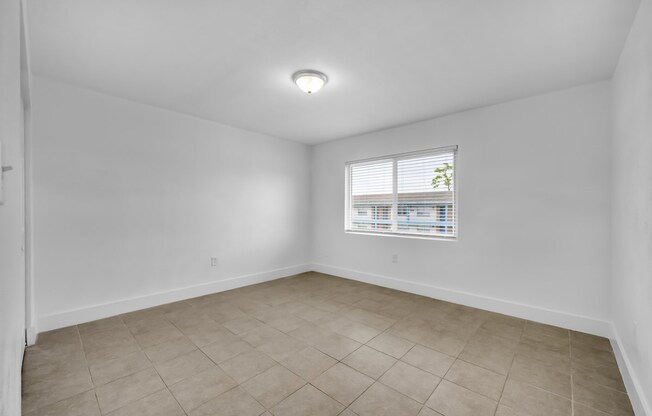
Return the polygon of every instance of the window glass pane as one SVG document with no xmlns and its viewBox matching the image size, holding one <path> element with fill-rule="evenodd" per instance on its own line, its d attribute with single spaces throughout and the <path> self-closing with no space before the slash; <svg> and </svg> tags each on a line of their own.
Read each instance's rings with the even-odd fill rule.
<svg viewBox="0 0 652 416">
<path fill-rule="evenodd" d="M 351 217 L 351 230 L 384 231 L 391 230 L 392 226 L 391 216 L 393 196 L 393 160 L 375 162 L 350 166 L 351 184 Z"/>
<path fill-rule="evenodd" d="M 398 232 L 450 236 L 454 236 L 454 174 L 454 153 L 442 153 L 398 160 L 397 164 L 398 208 L 397 228 Z"/>
</svg>

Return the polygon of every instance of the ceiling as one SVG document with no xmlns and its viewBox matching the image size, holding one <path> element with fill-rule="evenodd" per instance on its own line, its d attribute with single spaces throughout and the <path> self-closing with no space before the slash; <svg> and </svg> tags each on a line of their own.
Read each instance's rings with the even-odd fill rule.
<svg viewBox="0 0 652 416">
<path fill-rule="evenodd" d="M 35 74 L 136 101 L 254 131 L 311 144 L 359 134 L 486 105 L 610 78 L 640 0 L 202 0 L 27 0 L 32 69 Z M 306 95 L 292 83 L 291 74 L 307 67 L 325 72 L 331 81 L 318 94 Z"/>
</svg>

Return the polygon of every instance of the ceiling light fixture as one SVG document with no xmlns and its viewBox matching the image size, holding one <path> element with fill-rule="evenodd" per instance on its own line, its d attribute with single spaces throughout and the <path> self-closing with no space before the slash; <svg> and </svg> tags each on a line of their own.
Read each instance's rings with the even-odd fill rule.
<svg viewBox="0 0 652 416">
<path fill-rule="evenodd" d="M 301 70 L 293 74 L 292 79 L 301 90 L 309 94 L 315 93 L 319 91 L 328 81 L 328 77 L 323 73 L 318 71 L 312 70 Z"/>
</svg>

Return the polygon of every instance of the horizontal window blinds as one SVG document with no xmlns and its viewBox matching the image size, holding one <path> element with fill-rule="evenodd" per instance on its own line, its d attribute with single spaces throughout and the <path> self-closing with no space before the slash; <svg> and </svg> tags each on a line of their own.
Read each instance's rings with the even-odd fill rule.
<svg viewBox="0 0 652 416">
<path fill-rule="evenodd" d="M 457 146 L 357 162 L 347 163 L 347 195 L 346 230 L 363 232 L 434 237 L 453 238 L 457 237 L 457 218 L 455 168 Z"/>
</svg>

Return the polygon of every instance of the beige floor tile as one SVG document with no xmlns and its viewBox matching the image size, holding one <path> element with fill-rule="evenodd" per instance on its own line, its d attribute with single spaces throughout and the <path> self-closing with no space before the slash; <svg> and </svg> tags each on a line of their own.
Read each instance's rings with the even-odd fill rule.
<svg viewBox="0 0 652 416">
<path fill-rule="evenodd" d="M 148 309 L 121 315 L 122 320 L 133 335 L 145 332 L 151 328 L 162 327 L 172 324 L 162 314 L 154 313 Z"/>
<path fill-rule="evenodd" d="M 420 412 L 419 412 L 418 416 L 444 416 L 439 413 L 425 406 L 424 406 Z"/>
<path fill-rule="evenodd" d="M 484 319 L 473 317 L 475 316 L 470 315 L 466 317 L 455 312 L 445 314 L 438 314 L 433 324 L 432 329 L 436 331 L 442 330 L 445 331 L 450 331 L 450 333 L 454 334 L 461 338 L 466 339 L 477 333 L 482 333 L 484 330 L 480 327 Z"/>
<path fill-rule="evenodd" d="M 412 313 L 413 309 L 414 309 L 412 305 L 403 306 L 403 304 L 389 303 L 391 304 L 386 304 L 378 311 L 380 314 L 396 320 L 401 319 L 407 316 Z"/>
<path fill-rule="evenodd" d="M 332 319 L 335 315 L 330 312 L 306 305 L 304 309 L 302 310 L 300 315 L 302 319 L 310 323 L 315 324 L 322 323 L 330 319 Z"/>
<path fill-rule="evenodd" d="M 230 331 L 235 334 L 240 334 L 251 330 L 260 326 L 261 322 L 253 318 L 246 316 L 248 317 L 242 317 L 227 321 L 221 324 Z"/>
<path fill-rule="evenodd" d="M 338 317 L 323 325 L 326 328 L 334 332 L 347 337 L 353 340 L 363 344 L 371 340 L 381 332 L 377 329 L 371 327 L 342 317 Z"/>
<path fill-rule="evenodd" d="M 374 380 L 355 370 L 343 364 L 338 363 L 313 380 L 312 384 L 320 390 L 336 400 L 345 406 L 350 404 L 371 385 L 373 384 Z"/>
<path fill-rule="evenodd" d="M 367 298 L 363 298 L 353 303 L 353 306 L 370 311 L 375 312 L 379 312 L 385 304 L 385 303 Z"/>
<path fill-rule="evenodd" d="M 572 411 L 570 400 L 549 392 L 521 382 L 508 378 L 501 398 L 500 403 L 517 411 L 525 413 L 531 416 L 570 416 Z"/>
<path fill-rule="evenodd" d="M 244 390 L 240 387 L 237 387 L 205 403 L 189 413 L 189 416 L 257 416 L 265 411 L 264 407 L 259 403 Z"/>
<path fill-rule="evenodd" d="M 431 330 L 430 325 L 427 321 L 419 318 L 414 318 L 409 316 L 402 319 L 389 328 L 386 332 L 414 342 L 419 342 Z"/>
<path fill-rule="evenodd" d="M 276 362 L 265 354 L 256 350 L 251 351 L 240 354 L 224 362 L 220 363 L 220 367 L 228 374 L 239 383 L 242 383 L 276 365 Z"/>
<path fill-rule="evenodd" d="M 609 416 L 609 414 L 598 410 L 593 409 L 585 405 L 575 402 L 573 404 L 573 416 Z"/>
<path fill-rule="evenodd" d="M 450 330 L 444 329 L 432 329 L 423 336 L 419 341 L 420 344 L 453 357 L 456 357 L 460 354 L 467 342 L 467 337 L 458 334 Z"/>
<path fill-rule="evenodd" d="M 172 393 L 184 410 L 188 412 L 211 399 L 237 386 L 237 383 L 222 370 L 217 367 L 213 367 L 185 379 L 173 385 L 169 388 Z"/>
<path fill-rule="evenodd" d="M 414 342 L 386 333 L 382 333 L 367 343 L 368 346 L 391 356 L 395 358 L 399 359 L 409 351 L 415 344 Z"/>
<path fill-rule="evenodd" d="M 149 347 L 179 338 L 184 337 L 184 334 L 171 324 L 167 324 L 159 326 L 141 332 L 137 334 L 133 335 L 137 343 L 143 348 Z"/>
<path fill-rule="evenodd" d="M 22 372 L 24 386 L 28 386 L 48 380 L 61 378 L 63 375 L 87 372 L 88 365 L 86 359 L 82 350 L 61 352 L 61 350 L 55 353 L 42 351 L 35 352 L 32 346 L 27 351 L 24 362 Z M 38 355 L 35 358 L 34 354 Z"/>
<path fill-rule="evenodd" d="M 565 397 L 571 398 L 571 375 L 570 369 L 564 365 L 559 365 L 534 359 L 530 359 L 517 355 L 514 359 L 509 375 L 512 378 L 532 385 Z"/>
<path fill-rule="evenodd" d="M 25 415 L 26 416 L 100 416 L 100 412 L 94 390 L 88 391 L 58 402 L 38 409 Z"/>
<path fill-rule="evenodd" d="M 423 404 L 430 396 L 440 382 L 440 378 L 422 370 L 405 363 L 399 361 L 380 378 L 379 381 L 389 387 Z"/>
<path fill-rule="evenodd" d="M 332 357 L 337 360 L 341 360 L 352 352 L 359 348 L 362 344 L 341 335 L 330 332 L 325 333 L 312 344 L 315 348 Z"/>
<path fill-rule="evenodd" d="M 286 333 L 298 328 L 306 324 L 306 321 L 295 316 L 284 316 L 269 320 L 267 323 L 270 326 L 282 332 Z"/>
<path fill-rule="evenodd" d="M 566 329 L 549 325 L 528 321 L 525 326 L 523 334 L 525 336 L 536 336 L 542 335 L 562 339 L 569 340 L 570 335 L 570 331 Z"/>
<path fill-rule="evenodd" d="M 381 331 L 384 331 L 394 324 L 396 320 L 379 314 L 361 309 L 354 309 L 343 314 L 349 319 L 371 327 Z"/>
<path fill-rule="evenodd" d="M 105 345 L 100 344 L 91 348 L 84 344 L 85 354 L 87 360 L 90 365 L 92 365 L 104 362 L 131 354 L 142 350 L 141 349 L 133 338 L 133 337 L 129 338 L 122 338 L 117 342 L 112 342 Z"/>
<path fill-rule="evenodd" d="M 479 394 L 450 382 L 443 380 L 437 388 L 426 404 L 430 408 L 435 410 L 445 416 L 493 416 L 497 406 L 497 402 Z"/>
<path fill-rule="evenodd" d="M 510 341 L 501 338 L 481 335 L 472 337 L 458 357 L 463 360 L 491 370 L 506 375 L 510 368 L 516 352 L 516 345 Z"/>
<path fill-rule="evenodd" d="M 193 351 L 197 348 L 195 344 L 186 337 L 178 338 L 153 346 L 146 348 L 143 350 L 150 360 L 155 363 L 160 362 L 164 362 Z"/>
<path fill-rule="evenodd" d="M 90 322 L 81 324 L 77 326 L 79 332 L 81 336 L 89 335 L 104 331 L 111 330 L 121 330 L 125 328 L 123 321 L 120 316 L 111 317 Z"/>
<path fill-rule="evenodd" d="M 499 400 L 506 380 L 506 376 L 494 372 L 461 360 L 457 360 L 446 374 L 445 379 L 465 388 L 497 401 Z"/>
<path fill-rule="evenodd" d="M 218 304 L 212 303 L 207 303 L 198 307 L 206 316 L 221 324 L 234 319 L 249 316 L 243 312 L 239 309 L 233 306 L 225 305 L 218 301 Z"/>
<path fill-rule="evenodd" d="M 307 347 L 307 345 L 301 341 L 286 335 L 287 336 L 280 337 L 270 342 L 256 348 L 279 362 L 283 361 L 294 355 L 299 351 Z"/>
<path fill-rule="evenodd" d="M 591 380 L 596 384 L 615 389 L 626 393 L 626 389 L 621 375 L 618 366 L 613 364 L 597 365 L 589 365 L 576 362 L 572 362 L 572 371 L 576 376 Z"/>
<path fill-rule="evenodd" d="M 302 387 L 306 382 L 302 379 L 281 365 L 277 365 L 243 383 L 242 387 L 260 403 L 265 407 L 269 409 Z"/>
<path fill-rule="evenodd" d="M 502 404 L 499 404 L 496 412 L 495 416 L 528 416 L 530 415 L 524 412 L 515 410 L 508 407 Z"/>
<path fill-rule="evenodd" d="M 135 339 L 126 326 L 121 326 L 123 327 L 97 332 L 93 332 L 84 334 L 80 334 L 84 349 L 87 354 L 96 350 L 108 349 L 126 344 L 135 343 Z"/>
<path fill-rule="evenodd" d="M 26 368 L 31 369 L 47 364 L 51 364 L 53 360 L 57 360 L 65 356 L 75 356 L 84 353 L 79 335 L 76 332 L 72 334 L 67 330 L 65 338 L 63 335 L 49 337 L 50 342 L 40 342 L 35 345 L 26 348 L 25 352 L 26 360 Z"/>
<path fill-rule="evenodd" d="M 617 365 L 615 357 L 612 351 L 608 351 L 603 349 L 594 347 L 586 344 L 576 344 L 571 349 L 571 357 L 572 361 L 587 365 L 595 366 L 604 365 Z"/>
<path fill-rule="evenodd" d="M 240 335 L 241 339 L 245 341 L 254 347 L 258 347 L 265 344 L 272 342 L 277 339 L 282 338 L 286 335 L 284 333 L 276 329 L 266 325 L 262 325 Z"/>
<path fill-rule="evenodd" d="M 73 344 L 80 344 L 79 331 L 77 326 L 70 326 L 54 330 L 43 332 L 39 334 L 36 347 L 43 348 L 50 346 L 57 346 Z"/>
<path fill-rule="evenodd" d="M 522 338 L 517 348 L 517 353 L 518 355 L 542 361 L 550 362 L 557 365 L 565 365 L 570 367 L 570 348 L 566 345 L 556 345 L 553 343 L 545 343 L 525 338 Z"/>
<path fill-rule="evenodd" d="M 362 373 L 374 379 L 377 379 L 396 363 L 397 359 L 364 345 L 343 359 L 342 362 Z"/>
<path fill-rule="evenodd" d="M 201 349 L 212 361 L 218 364 L 230 359 L 240 354 L 252 351 L 254 348 L 244 341 L 236 339 L 234 341 L 226 343 L 218 342 L 202 347 Z"/>
<path fill-rule="evenodd" d="M 420 411 L 422 407 L 419 403 L 384 385 L 376 382 L 355 401 L 351 406 L 352 411 L 361 416 L 416 416 Z"/>
<path fill-rule="evenodd" d="M 314 324 L 310 323 L 302 326 L 294 330 L 289 332 L 288 334 L 304 342 L 309 345 L 313 345 L 325 334 L 325 330 Z"/>
<path fill-rule="evenodd" d="M 525 323 L 522 321 L 514 323 L 510 321 L 498 320 L 489 319 L 481 325 L 481 329 L 487 330 L 495 336 L 501 337 L 513 341 L 518 342 L 522 335 Z"/>
<path fill-rule="evenodd" d="M 232 333 L 225 328 L 214 321 L 210 320 L 207 320 L 195 326 L 190 327 L 181 331 L 196 345 L 200 347 L 217 342 L 221 341 L 233 335 Z"/>
<path fill-rule="evenodd" d="M 455 358 L 442 353 L 420 345 L 416 345 L 400 359 L 402 361 L 440 377 L 443 377 L 455 361 Z"/>
<path fill-rule="evenodd" d="M 173 313 L 181 312 L 193 309 L 192 308 L 192 304 L 185 300 L 178 301 L 169 303 L 152 308 L 153 311 L 159 313 L 166 315 Z"/>
<path fill-rule="evenodd" d="M 308 384 L 303 387 L 270 410 L 274 416 L 332 416 L 339 415 L 344 408 L 341 404 L 336 401 L 314 387 Z"/>
<path fill-rule="evenodd" d="M 184 379 L 215 366 L 215 365 L 202 351 L 196 350 L 164 362 L 155 364 L 156 369 L 165 383 L 170 386 Z"/>
<path fill-rule="evenodd" d="M 577 402 L 581 403 L 595 409 L 617 416 L 629 416 L 634 414 L 628 395 L 626 393 L 596 384 L 588 375 L 577 372 L 573 372 L 573 399 Z"/>
<path fill-rule="evenodd" d="M 579 332 L 574 331 L 570 331 L 571 344 L 574 345 L 581 344 L 588 345 L 594 348 L 603 350 L 613 352 L 610 340 L 606 338 Z"/>
<path fill-rule="evenodd" d="M 36 409 L 71 397 L 94 388 L 88 368 L 71 373 L 65 373 L 57 374 L 56 377 L 30 383 L 23 381 L 22 402 L 22 408 L 24 413 L 28 413 Z"/>
<path fill-rule="evenodd" d="M 166 388 L 155 393 L 138 400 L 108 414 L 110 416 L 184 416 L 184 412 L 172 395 Z"/>
<path fill-rule="evenodd" d="M 288 358 L 282 362 L 284 366 L 307 381 L 310 382 L 338 362 L 331 357 L 311 347 L 307 347 Z"/>
<path fill-rule="evenodd" d="M 151 362 L 142 351 L 139 351 L 128 355 L 110 360 L 106 362 L 90 366 L 90 372 L 95 386 L 99 386 L 122 377 L 132 374 L 152 366 Z"/>
<path fill-rule="evenodd" d="M 117 380 L 100 387 L 95 390 L 100 408 L 103 414 L 120 408 L 130 403 L 147 396 L 166 387 L 157 373 L 154 369 L 148 369 Z"/>
</svg>

